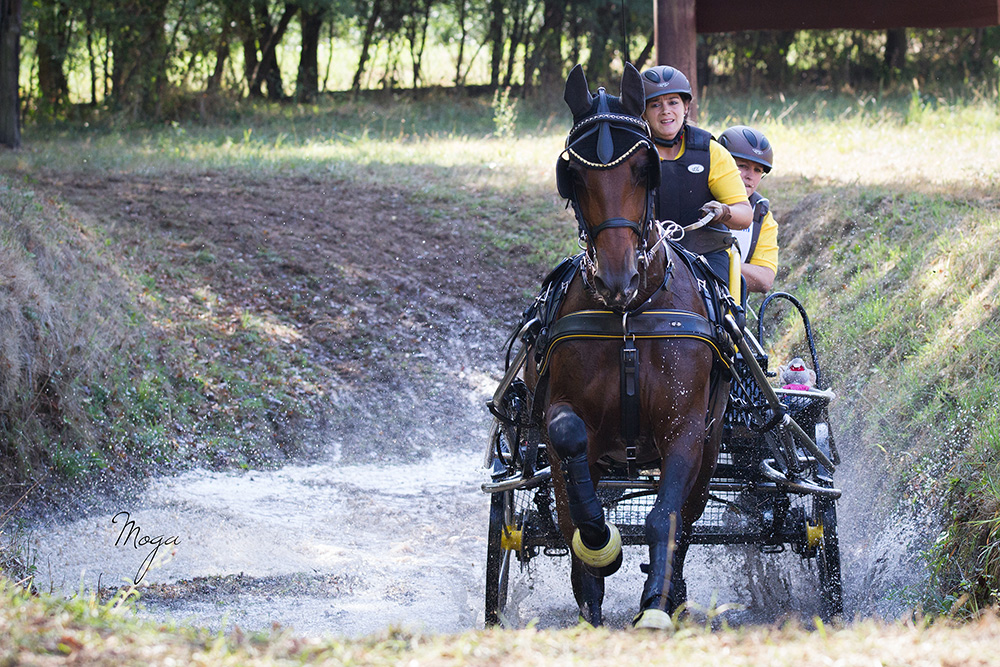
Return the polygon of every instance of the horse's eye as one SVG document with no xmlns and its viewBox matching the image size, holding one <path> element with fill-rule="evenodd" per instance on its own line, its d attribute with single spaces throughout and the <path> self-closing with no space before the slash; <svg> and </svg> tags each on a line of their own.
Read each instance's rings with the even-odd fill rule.
<svg viewBox="0 0 1000 667">
<path fill-rule="evenodd" d="M 641 165 L 636 165 L 633 169 L 633 179 L 636 184 L 641 184 L 645 183 L 649 176 L 650 172 L 650 166 L 645 163 Z"/>
</svg>

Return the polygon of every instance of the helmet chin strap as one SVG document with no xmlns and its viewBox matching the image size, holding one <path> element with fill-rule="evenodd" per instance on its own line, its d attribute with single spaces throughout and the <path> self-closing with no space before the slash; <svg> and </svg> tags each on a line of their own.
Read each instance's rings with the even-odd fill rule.
<svg viewBox="0 0 1000 667">
<path fill-rule="evenodd" d="M 667 140 L 654 136 L 652 137 L 654 142 L 659 145 L 671 148 L 678 144 L 683 137 L 686 127 L 686 115 L 684 121 L 680 130 L 679 130 L 672 139 Z"/>
</svg>

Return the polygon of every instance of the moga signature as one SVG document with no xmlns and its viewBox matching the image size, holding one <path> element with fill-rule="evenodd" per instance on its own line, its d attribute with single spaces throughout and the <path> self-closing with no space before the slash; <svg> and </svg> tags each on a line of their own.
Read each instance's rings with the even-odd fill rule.
<svg viewBox="0 0 1000 667">
<path fill-rule="evenodd" d="M 112 517 L 112 524 L 116 524 L 119 517 L 124 516 L 124 524 L 121 532 L 114 546 L 126 546 L 131 542 L 132 546 L 137 550 L 143 547 L 152 546 L 152 549 L 140 565 L 134 579 L 134 584 L 138 585 L 149 570 L 155 560 L 158 550 L 162 546 L 179 545 L 179 536 L 166 537 L 161 535 L 153 537 L 141 534 L 141 528 L 130 517 L 129 511 L 121 511 Z"/>
</svg>

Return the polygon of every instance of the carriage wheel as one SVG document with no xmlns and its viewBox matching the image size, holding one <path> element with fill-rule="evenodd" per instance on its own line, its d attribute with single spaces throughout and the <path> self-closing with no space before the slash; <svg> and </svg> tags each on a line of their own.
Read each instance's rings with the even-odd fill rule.
<svg viewBox="0 0 1000 667">
<path fill-rule="evenodd" d="M 505 547 L 504 537 L 506 508 L 512 508 L 514 491 L 506 491 L 492 494 L 491 499 L 487 546 L 485 602 L 485 627 L 498 626 L 507 601 L 507 597 L 512 550 Z"/>
<path fill-rule="evenodd" d="M 821 538 L 816 545 L 816 551 L 822 600 L 822 619 L 828 621 L 843 614 L 843 592 L 841 574 L 841 565 L 835 500 L 830 498 L 814 497 L 812 524 L 822 528 Z"/>
</svg>

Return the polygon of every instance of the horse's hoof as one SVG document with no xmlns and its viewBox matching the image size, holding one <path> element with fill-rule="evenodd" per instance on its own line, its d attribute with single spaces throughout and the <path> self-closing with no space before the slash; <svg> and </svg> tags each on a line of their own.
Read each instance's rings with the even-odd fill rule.
<svg viewBox="0 0 1000 667">
<path fill-rule="evenodd" d="M 642 629 L 672 631 L 674 627 L 673 621 L 668 613 L 659 609 L 652 608 L 641 611 L 633 620 L 632 624 L 635 629 Z"/>
<path fill-rule="evenodd" d="M 584 544 L 579 528 L 575 531 L 572 540 L 572 551 L 596 576 L 608 576 L 618 570 L 622 562 L 622 539 L 619 531 L 614 524 L 608 523 L 609 538 L 605 546 L 598 549 L 591 549 Z"/>
</svg>

